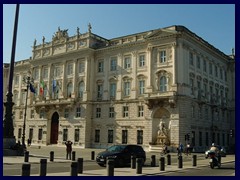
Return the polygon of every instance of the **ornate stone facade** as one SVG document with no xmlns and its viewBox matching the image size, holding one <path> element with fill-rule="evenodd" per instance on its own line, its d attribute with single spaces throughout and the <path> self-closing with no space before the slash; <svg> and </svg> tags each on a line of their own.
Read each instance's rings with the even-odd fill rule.
<svg viewBox="0 0 240 180">
<path fill-rule="evenodd" d="M 29 69 L 34 79 L 34 86 L 37 92 L 36 94 L 31 93 L 28 98 L 26 138 L 31 138 L 33 144 L 64 144 L 66 140 L 71 140 L 75 146 L 84 148 L 88 147 L 105 148 L 110 145 L 123 143 L 134 144 L 139 144 L 147 148 L 149 144 L 156 142 L 158 127 L 160 120 L 164 121 L 168 131 L 169 146 L 176 148 L 180 142 L 185 142 L 185 135 L 190 132 L 191 136 L 189 140 L 194 146 L 196 151 L 204 151 L 212 141 L 227 147 L 233 142 L 229 134 L 230 129 L 234 128 L 235 100 L 234 84 L 235 72 L 235 62 L 233 58 L 224 54 L 183 26 L 174 26 L 116 38 L 108 40 L 92 33 L 90 24 L 89 31 L 81 34 L 78 27 L 76 35 L 70 37 L 66 30 L 59 29 L 53 36 L 51 42 L 46 42 L 44 37 L 40 45 L 34 40 L 32 59 L 16 62 L 14 76 L 16 80 L 13 87 L 15 102 L 15 131 L 16 139 L 20 139 L 22 131 L 25 92 L 26 86 L 20 82 Z"/>
</svg>

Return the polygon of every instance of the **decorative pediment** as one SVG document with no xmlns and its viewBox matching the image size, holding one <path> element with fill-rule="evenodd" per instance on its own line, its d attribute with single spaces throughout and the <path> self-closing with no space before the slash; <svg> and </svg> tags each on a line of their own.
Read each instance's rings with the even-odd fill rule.
<svg viewBox="0 0 240 180">
<path fill-rule="evenodd" d="M 59 26 L 58 28 L 58 31 L 53 35 L 52 40 L 54 44 L 65 42 L 65 41 L 68 37 L 68 31 L 67 33 L 68 29 L 62 30 L 61 31 Z"/>
<path fill-rule="evenodd" d="M 151 38 L 161 36 L 167 36 L 177 34 L 177 31 L 168 29 L 158 29 L 160 30 L 155 30 L 149 33 L 145 38 L 148 39 L 146 38 Z"/>
</svg>

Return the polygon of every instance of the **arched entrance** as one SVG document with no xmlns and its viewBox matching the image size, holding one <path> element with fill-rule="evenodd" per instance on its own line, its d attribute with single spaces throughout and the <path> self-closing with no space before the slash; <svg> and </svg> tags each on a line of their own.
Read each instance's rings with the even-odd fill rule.
<svg viewBox="0 0 240 180">
<path fill-rule="evenodd" d="M 59 116 L 57 112 L 54 112 L 52 116 L 51 123 L 51 131 L 50 144 L 57 144 L 58 140 L 58 136 L 59 122 Z"/>
</svg>

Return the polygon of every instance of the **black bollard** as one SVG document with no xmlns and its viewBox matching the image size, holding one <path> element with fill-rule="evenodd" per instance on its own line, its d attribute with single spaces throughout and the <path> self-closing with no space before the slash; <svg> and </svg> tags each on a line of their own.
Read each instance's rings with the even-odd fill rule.
<svg viewBox="0 0 240 180">
<path fill-rule="evenodd" d="M 78 173 L 82 174 L 83 172 L 83 158 L 78 158 Z"/>
<path fill-rule="evenodd" d="M 94 160 L 95 158 L 95 151 L 92 151 L 91 154 L 91 160 Z"/>
<path fill-rule="evenodd" d="M 197 166 L 197 155 L 193 155 L 192 158 L 192 160 L 193 166 Z"/>
<path fill-rule="evenodd" d="M 75 161 L 76 153 L 75 151 L 72 151 L 72 161 Z"/>
<path fill-rule="evenodd" d="M 51 151 L 50 154 L 50 161 L 54 161 L 54 151 Z"/>
<path fill-rule="evenodd" d="M 142 160 L 143 162 L 142 158 L 137 158 L 136 161 L 136 165 L 137 163 L 136 168 L 136 174 L 142 174 L 142 163 L 143 165 Z"/>
<path fill-rule="evenodd" d="M 156 157 L 157 156 L 153 155 L 151 157 L 151 167 L 155 167 L 156 165 Z"/>
<path fill-rule="evenodd" d="M 131 169 L 136 169 L 136 156 L 131 156 Z"/>
<path fill-rule="evenodd" d="M 25 151 L 24 156 L 24 162 L 29 162 L 29 151 Z"/>
<path fill-rule="evenodd" d="M 47 159 L 40 159 L 40 176 L 46 176 L 47 166 Z"/>
<path fill-rule="evenodd" d="M 169 153 L 167 156 L 167 165 L 171 165 L 171 155 Z"/>
<path fill-rule="evenodd" d="M 30 176 L 30 170 L 31 164 L 27 163 L 23 163 L 25 164 L 22 164 L 22 176 Z"/>
<path fill-rule="evenodd" d="M 178 159 L 178 168 L 182 168 L 183 167 L 182 156 L 179 156 Z"/>
<path fill-rule="evenodd" d="M 160 171 L 165 171 L 165 157 L 161 157 L 160 160 Z"/>
<path fill-rule="evenodd" d="M 114 176 L 114 159 L 107 159 L 107 176 Z"/>
<path fill-rule="evenodd" d="M 71 165 L 71 172 L 70 176 L 77 176 L 78 172 L 77 173 L 78 167 L 78 162 L 72 162 Z"/>
</svg>

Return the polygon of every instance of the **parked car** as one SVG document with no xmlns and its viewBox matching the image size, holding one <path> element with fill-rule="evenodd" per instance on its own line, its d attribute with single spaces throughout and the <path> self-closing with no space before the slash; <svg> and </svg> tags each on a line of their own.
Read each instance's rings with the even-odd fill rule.
<svg viewBox="0 0 240 180">
<path fill-rule="evenodd" d="M 227 155 L 226 150 L 224 147 L 218 146 L 218 148 L 220 151 L 219 152 L 221 156 L 222 157 L 226 157 L 226 153 Z M 211 150 L 207 150 L 206 152 L 205 150 L 205 158 L 208 158 L 208 154 L 210 151 Z"/>
<path fill-rule="evenodd" d="M 127 165 L 131 163 L 131 156 L 135 156 L 137 158 L 142 158 L 143 160 L 143 165 L 146 159 L 146 154 L 142 147 L 138 145 L 113 145 L 105 150 L 105 151 L 98 153 L 98 155 L 96 157 L 96 162 L 101 166 L 106 166 L 106 162 L 107 158 L 111 158 L 115 160 L 114 161 L 115 166 L 123 166 Z"/>
</svg>

